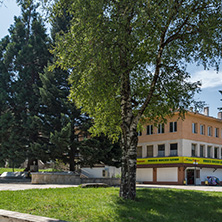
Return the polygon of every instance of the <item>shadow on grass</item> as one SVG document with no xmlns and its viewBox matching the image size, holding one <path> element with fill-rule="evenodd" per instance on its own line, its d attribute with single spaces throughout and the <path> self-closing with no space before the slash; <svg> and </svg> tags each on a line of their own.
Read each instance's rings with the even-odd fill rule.
<svg viewBox="0 0 222 222">
<path fill-rule="evenodd" d="M 173 190 L 165 189 L 167 190 L 159 189 L 137 189 L 137 197 L 136 201 L 129 201 L 123 200 L 113 196 L 114 199 L 113 204 L 115 208 L 116 217 L 114 221 L 132 221 L 136 222 L 151 221 L 165 221 L 169 222 L 180 221 L 178 222 L 185 221 L 207 222 L 222 221 L 222 194 L 220 193 L 201 192 L 195 191 Z"/>
</svg>

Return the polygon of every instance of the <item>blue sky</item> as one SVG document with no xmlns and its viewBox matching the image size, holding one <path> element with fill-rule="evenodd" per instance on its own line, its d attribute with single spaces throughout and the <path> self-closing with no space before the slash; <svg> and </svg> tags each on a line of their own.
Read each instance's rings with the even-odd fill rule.
<svg viewBox="0 0 222 222">
<path fill-rule="evenodd" d="M 222 103 L 220 100 L 222 97 L 219 92 L 219 90 L 222 90 L 222 71 L 221 69 L 218 74 L 213 68 L 210 70 L 206 70 L 201 66 L 197 66 L 194 64 L 188 66 L 188 70 L 191 74 L 192 76 L 191 81 L 201 81 L 202 83 L 202 91 L 201 93 L 196 95 L 195 98 L 199 100 L 205 101 L 205 102 L 209 107 L 210 112 L 210 116 L 217 117 L 218 107 L 222 107 Z M 4 4 L 0 6 L 0 38 L 1 38 L 8 34 L 8 29 L 13 23 L 14 19 L 15 14 L 16 16 L 20 15 L 20 10 L 18 6 L 16 4 L 16 0 L 4 0 Z M 221 68 L 222 69 L 222 65 Z"/>
</svg>

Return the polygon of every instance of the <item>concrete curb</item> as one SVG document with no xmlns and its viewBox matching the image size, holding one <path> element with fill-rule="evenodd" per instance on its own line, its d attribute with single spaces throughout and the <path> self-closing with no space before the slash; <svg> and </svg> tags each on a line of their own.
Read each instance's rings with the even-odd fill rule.
<svg viewBox="0 0 222 222">
<path fill-rule="evenodd" d="M 5 210 L 1 210 L 0 208 L 0 221 L 3 222 L 66 222 L 68 221 L 61 220 L 50 218 L 44 217 L 33 215 L 27 214 L 11 211 Z"/>
</svg>

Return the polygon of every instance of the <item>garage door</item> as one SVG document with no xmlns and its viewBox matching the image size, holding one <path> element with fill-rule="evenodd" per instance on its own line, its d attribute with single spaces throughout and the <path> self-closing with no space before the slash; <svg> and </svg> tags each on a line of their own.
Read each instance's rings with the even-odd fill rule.
<svg viewBox="0 0 222 222">
<path fill-rule="evenodd" d="M 175 168 L 157 168 L 157 182 L 178 182 L 178 168 L 177 168 L 173 167 Z"/>
<path fill-rule="evenodd" d="M 149 182 L 147 181 L 152 182 L 153 180 L 153 169 L 151 168 L 147 168 L 145 169 L 137 169 L 136 181 L 141 182 L 145 181 Z"/>
</svg>

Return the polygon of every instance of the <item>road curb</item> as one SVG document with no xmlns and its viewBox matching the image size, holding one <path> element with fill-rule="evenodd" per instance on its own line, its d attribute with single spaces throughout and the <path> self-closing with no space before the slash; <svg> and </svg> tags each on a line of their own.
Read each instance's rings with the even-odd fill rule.
<svg viewBox="0 0 222 222">
<path fill-rule="evenodd" d="M 0 221 L 3 222 L 66 222 L 68 221 L 61 220 L 45 217 L 38 216 L 34 215 L 26 214 L 12 211 L 4 210 L 0 209 Z"/>
</svg>

